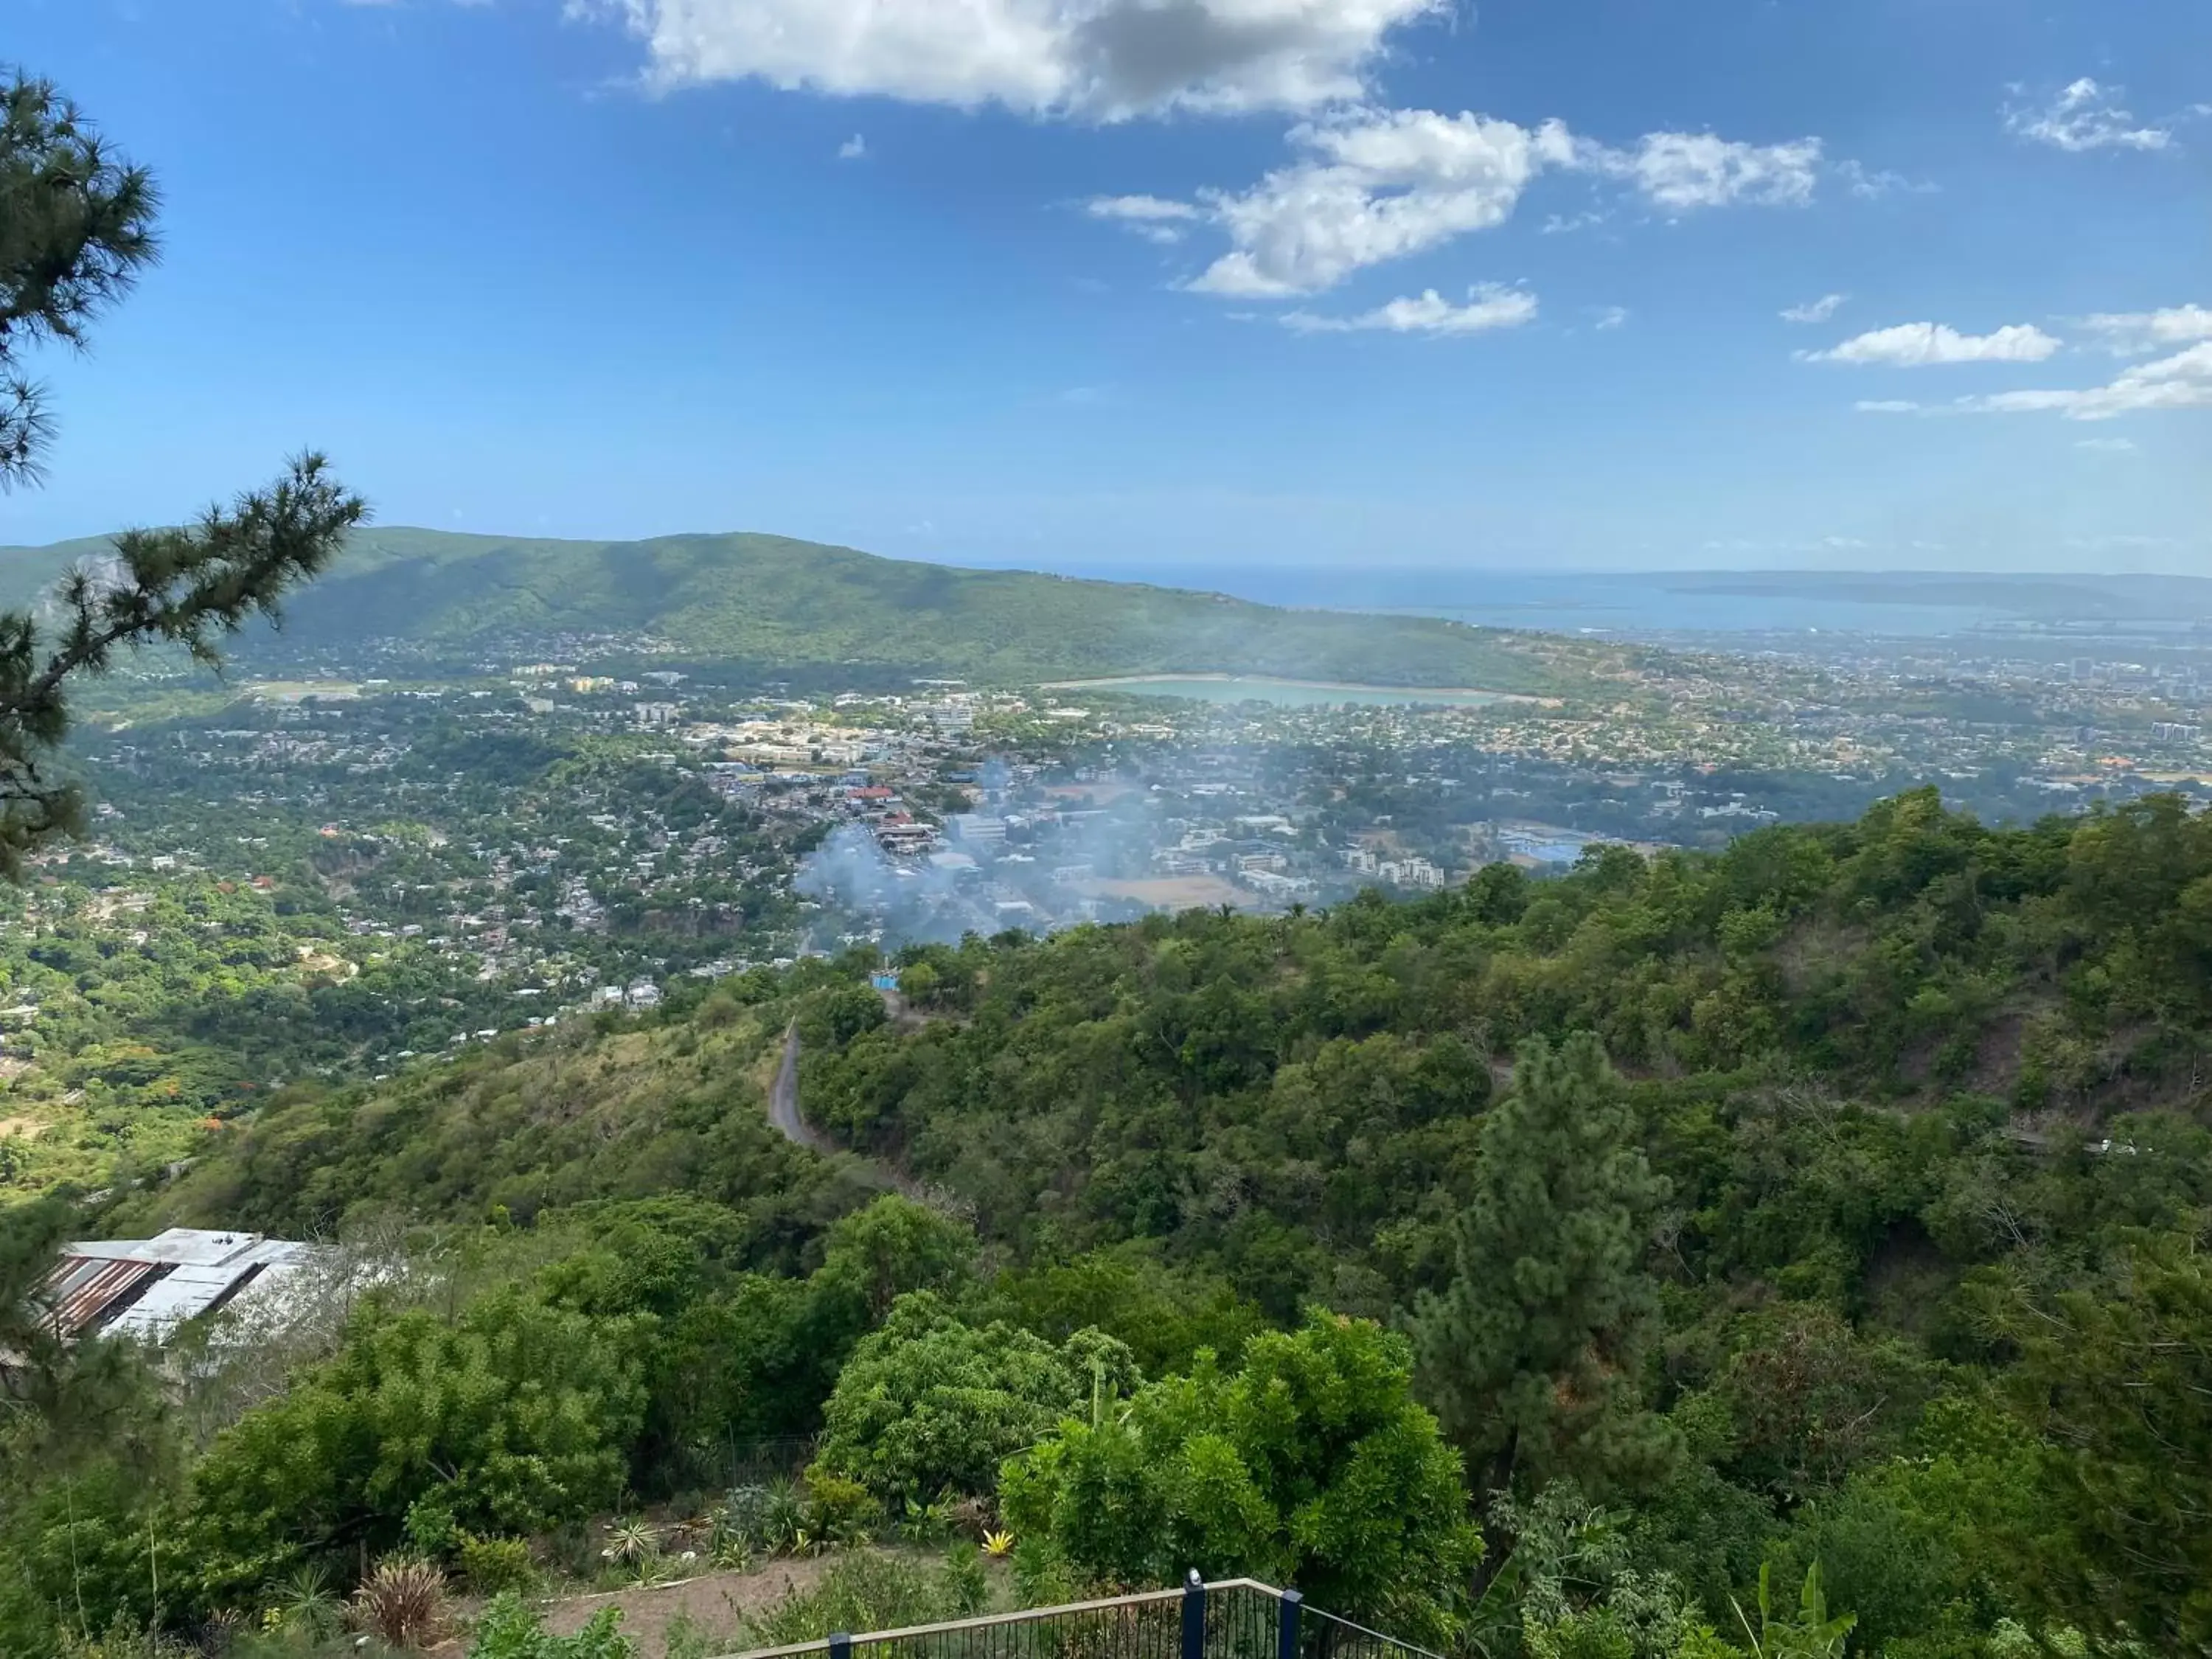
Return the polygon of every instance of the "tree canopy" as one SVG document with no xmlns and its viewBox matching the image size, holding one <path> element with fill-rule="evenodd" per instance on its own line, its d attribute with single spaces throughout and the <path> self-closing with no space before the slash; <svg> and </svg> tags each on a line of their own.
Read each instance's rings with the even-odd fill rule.
<svg viewBox="0 0 2212 1659">
<path fill-rule="evenodd" d="M 222 642 L 255 617 L 277 617 L 285 595 L 326 569 L 349 529 L 366 520 L 367 503 L 337 483 L 321 454 L 305 453 L 269 488 L 241 493 L 229 507 L 210 507 L 189 527 L 128 531 L 114 538 L 112 556 L 70 573 L 52 594 L 58 622 L 47 626 L 29 611 L 0 611 L 0 878 L 18 879 L 27 852 L 81 825 L 81 793 L 60 775 L 57 754 L 70 727 L 68 691 L 72 681 L 108 672 L 120 651 L 169 647 L 208 667 L 220 666 Z M 82 349 L 97 319 L 124 295 L 155 255 L 157 194 L 149 171 L 118 156 L 84 115 L 47 82 L 15 71 L 0 88 L 0 489 L 37 482 L 53 424 L 46 396 L 22 368 L 25 350 L 50 341 Z"/>
</svg>

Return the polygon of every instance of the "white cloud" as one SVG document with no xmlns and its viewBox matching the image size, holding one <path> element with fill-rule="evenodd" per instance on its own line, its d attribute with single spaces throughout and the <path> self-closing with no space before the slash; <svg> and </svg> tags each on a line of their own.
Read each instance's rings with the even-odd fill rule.
<svg viewBox="0 0 2212 1659">
<path fill-rule="evenodd" d="M 840 145 L 836 152 L 837 160 L 845 161 L 864 159 L 867 153 L 865 139 L 861 134 L 855 133 Z"/>
<path fill-rule="evenodd" d="M 2192 303 L 2146 313 L 2101 313 L 2082 318 L 2081 326 L 2099 337 L 2099 343 L 2118 356 L 2138 356 L 2212 338 L 2212 308 Z"/>
<path fill-rule="evenodd" d="M 1441 0 L 571 0 L 571 4 L 618 18 L 647 45 L 651 82 L 666 87 L 757 78 L 776 87 L 971 107 L 994 102 L 1028 113 L 1110 119 L 1175 108 L 1229 112 L 1269 108 L 1303 110 L 1355 99 L 1365 92 L 1365 73 L 1393 28 L 1442 10 Z"/>
<path fill-rule="evenodd" d="M 1632 150 L 1618 150 L 1588 143 L 1578 146 L 1577 163 L 1600 173 L 1632 182 L 1651 206 L 1676 213 L 1744 203 L 1765 205 L 1799 206 L 1810 201 L 1820 173 L 1822 141 L 1811 137 L 1766 146 L 1723 139 L 1713 134 L 1662 132 L 1645 135 Z"/>
<path fill-rule="evenodd" d="M 1508 218 L 1528 183 L 1543 166 L 1568 161 L 1574 144 L 1563 125 L 1553 122 L 1532 131 L 1508 121 L 1466 113 L 1449 117 L 1427 111 L 1359 111 L 1325 123 L 1301 125 L 1290 137 L 1308 157 L 1270 173 L 1247 192 L 1210 196 L 1212 211 L 1228 234 L 1232 246 L 1190 285 L 1200 291 L 1243 297 L 1281 297 L 1324 289 L 1356 270 L 1418 252 L 1462 234 L 1492 228 Z"/>
<path fill-rule="evenodd" d="M 1607 331 L 1621 328 L 1627 322 L 1630 313 L 1626 307 L 1616 305 L 1594 307 L 1594 327 L 1599 331 Z"/>
<path fill-rule="evenodd" d="M 2123 437 L 2093 437 L 2075 441 L 2074 447 L 2078 449 L 2098 453 L 2126 453 L 2134 451 L 2136 447 L 2132 440 Z"/>
<path fill-rule="evenodd" d="M 1173 245 L 1183 240 L 1183 223 L 1205 217 L 1200 210 L 1191 204 L 1146 195 L 1094 198 L 1085 204 L 1086 211 L 1092 216 L 1120 222 L 1134 234 L 1158 245 Z"/>
<path fill-rule="evenodd" d="M 1929 182 L 1917 182 L 1893 171 L 1870 169 L 1856 160 L 1848 158 L 1836 163 L 1832 170 L 1851 195 L 1864 199 L 1875 199 L 1894 192 L 1917 194 L 1934 193 L 1939 187 Z"/>
<path fill-rule="evenodd" d="M 1956 406 L 1965 413 L 2057 413 L 2073 420 L 2096 421 L 2148 410 L 2212 407 L 2212 339 L 2164 358 L 2130 367 L 2106 386 L 2087 388 L 2016 391 L 1960 400 Z"/>
<path fill-rule="evenodd" d="M 1611 216 L 1603 210 L 1589 210 L 1571 215 L 1550 214 L 1540 228 L 1540 234 L 1547 235 L 1569 234 L 1605 223 Z"/>
<path fill-rule="evenodd" d="M 1535 319 L 1539 309 L 1537 297 L 1525 291 L 1492 283 L 1469 289 L 1468 303 L 1456 306 L 1431 288 L 1418 296 L 1396 298 L 1369 312 L 1342 317 L 1321 316 L 1304 312 L 1287 313 L 1281 319 L 1285 325 L 1301 332 L 1344 332 L 1374 330 L 1437 335 L 1462 335 L 1520 326 Z"/>
<path fill-rule="evenodd" d="M 2212 341 L 2206 341 L 2154 362 L 2130 366 L 2106 385 L 2081 388 L 2038 388 L 1959 398 L 1945 404 L 1926 404 L 1902 400 L 1861 401 L 1854 407 L 1863 412 L 1945 415 L 2054 413 L 2075 421 L 2102 421 L 2129 414 L 2162 410 L 2212 408 Z M 2126 440 L 2085 441 L 2082 447 L 2108 449 L 2131 447 Z"/>
<path fill-rule="evenodd" d="M 1794 324 L 1816 324 L 1826 321 L 1848 301 L 1849 296 L 1842 293 L 1830 293 L 1811 301 L 1785 308 L 1779 314 L 1783 320 Z"/>
<path fill-rule="evenodd" d="M 1410 255 L 1506 221 L 1535 177 L 1546 170 L 1594 173 L 1627 182 L 1651 204 L 1673 213 L 1735 204 L 1789 205 L 1808 199 L 1817 177 L 1818 139 L 1761 147 L 1704 135 L 1655 132 L 1625 151 L 1577 137 L 1556 119 L 1533 128 L 1471 112 L 1354 109 L 1294 128 L 1289 140 L 1304 155 L 1245 191 L 1204 192 L 1206 210 L 1228 234 L 1231 247 L 1189 285 L 1196 290 L 1237 297 L 1277 298 L 1322 291 L 1358 269 Z"/>
<path fill-rule="evenodd" d="M 2091 77 L 2082 77 L 2064 87 L 2047 106 L 2008 106 L 2004 112 L 2006 129 L 2019 137 L 2072 153 L 2116 148 L 2147 151 L 2163 150 L 2173 145 L 2173 134 L 2169 127 L 2134 125 L 2136 118 L 2118 102 L 2119 88 L 2105 87 Z"/>
<path fill-rule="evenodd" d="M 1200 209 L 1188 203 L 1141 194 L 1093 198 L 1085 206 L 1092 216 L 1117 220 L 1146 222 L 1195 220 L 1203 216 Z"/>
<path fill-rule="evenodd" d="M 1990 362 L 2042 362 L 2059 349 L 2060 341 L 2031 325 L 2005 325 L 1983 336 L 1964 335 L 1945 325 L 1924 321 L 1864 332 L 1826 350 L 1796 353 L 1803 361 L 1899 367 L 1918 367 Z"/>
</svg>

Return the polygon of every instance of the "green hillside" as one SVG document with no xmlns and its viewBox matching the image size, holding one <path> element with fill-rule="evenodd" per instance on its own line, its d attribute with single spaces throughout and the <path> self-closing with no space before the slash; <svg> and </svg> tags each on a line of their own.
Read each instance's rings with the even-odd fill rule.
<svg viewBox="0 0 2212 1659">
<path fill-rule="evenodd" d="M 1011 571 L 974 570 L 879 557 L 852 550 L 757 534 L 682 535 L 635 542 L 521 540 L 393 527 L 361 532 L 335 569 L 289 607 L 287 635 L 297 646 L 386 635 L 467 650 L 489 641 L 582 634 L 653 634 L 689 655 L 784 675 L 833 668 L 948 675 L 992 684 L 1104 674 L 1213 671 L 1528 692 L 1567 689 L 1620 654 L 1613 649 L 1468 627 L 1444 620 L 1287 611 L 1215 594 Z M 49 548 L 0 550 L 0 602 L 27 603 L 70 560 L 97 553 L 101 543 L 81 540 Z"/>
<path fill-rule="evenodd" d="M 1931 790 L 1885 802 L 1856 823 L 1771 828 L 1711 856 L 1606 850 L 1549 882 L 1500 866 L 1424 901 L 1257 919 L 1211 911 L 907 951 L 899 1022 L 867 985 L 872 952 L 690 988 L 648 1018 L 576 1021 L 366 1090 L 298 1089 L 232 1126 L 189 1171 L 112 1200 L 106 1225 L 135 1236 L 171 1222 L 344 1239 L 417 1230 L 422 1288 L 396 1283 L 272 1387 L 273 1366 L 195 1395 L 196 1440 L 152 1405 L 93 1418 L 104 1372 L 74 1380 L 80 1413 L 0 1441 L 0 1650 L 76 1656 L 69 1631 L 251 1617 L 306 1572 L 345 1585 L 386 1552 L 427 1552 L 473 1580 L 492 1538 L 606 1585 L 611 1515 L 692 1516 L 725 1490 L 733 1448 L 815 1434 L 808 1532 L 938 1538 L 954 1511 L 1012 1528 L 1018 1593 L 1035 1602 L 1173 1578 L 1187 1561 L 1315 1586 L 1352 1615 L 1428 1636 L 1457 1659 L 1739 1659 L 1742 1654 L 1839 1659 L 1996 1659 L 2212 1653 L 2212 1143 L 2204 1080 L 2212 1045 L 2212 819 L 2171 799 L 2009 830 L 1945 811 Z M 770 1131 L 763 1090 L 788 1022 L 803 1036 L 802 1109 L 856 1157 L 816 1158 Z M 1856 1625 L 1784 1624 L 1808 1583 Z M 874 1194 L 884 1164 L 915 1180 L 929 1204 Z M 759 1545 L 740 1490 L 726 1531 L 741 1557 Z M 143 1569 L 150 1531 L 164 1539 L 160 1602 Z M 1482 1526 L 1489 1578 L 1470 1577 L 1468 1522 Z M 935 1615 L 903 1601 L 878 1624 Z"/>
</svg>

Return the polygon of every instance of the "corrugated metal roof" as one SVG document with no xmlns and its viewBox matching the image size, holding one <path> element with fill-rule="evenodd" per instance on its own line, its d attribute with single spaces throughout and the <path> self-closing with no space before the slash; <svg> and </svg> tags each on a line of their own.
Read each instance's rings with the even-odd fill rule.
<svg viewBox="0 0 2212 1659">
<path fill-rule="evenodd" d="M 210 1267 L 188 1265 L 176 1267 L 151 1286 L 135 1304 L 118 1315 L 110 1327 L 116 1334 L 136 1335 L 158 1342 L 166 1341 L 179 1324 L 220 1307 L 232 1294 L 262 1269 L 259 1261 Z"/>
<path fill-rule="evenodd" d="M 264 1243 L 259 1235 L 246 1232 L 172 1227 L 149 1239 L 88 1242 L 70 1245 L 72 1253 L 204 1266 L 219 1265 Z"/>
<path fill-rule="evenodd" d="M 45 1297 L 62 1335 L 70 1338 L 100 1328 L 131 1305 L 149 1287 L 171 1270 L 167 1264 L 139 1260 L 94 1257 L 73 1254 L 62 1256 L 46 1283 Z"/>
<path fill-rule="evenodd" d="M 287 1279 L 315 1256 L 315 1247 L 246 1233 L 173 1228 L 151 1239 L 88 1241 L 69 1245 L 46 1282 L 46 1297 L 63 1334 L 72 1337 L 102 1329 L 162 1344 L 186 1321 L 222 1307 L 259 1280 Z M 283 1297 L 272 1283 L 264 1298 L 281 1307 Z"/>
</svg>

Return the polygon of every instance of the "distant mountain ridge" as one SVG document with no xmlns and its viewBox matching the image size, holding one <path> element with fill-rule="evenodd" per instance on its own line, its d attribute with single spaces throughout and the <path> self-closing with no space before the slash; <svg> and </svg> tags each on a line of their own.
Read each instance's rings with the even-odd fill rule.
<svg viewBox="0 0 2212 1659">
<path fill-rule="evenodd" d="M 333 570 L 287 607 L 287 634 L 296 647 L 390 636 L 464 652 L 477 642 L 583 633 L 653 635 L 687 659 L 712 659 L 769 673 L 845 670 L 940 674 L 1001 684 L 1095 675 L 1209 672 L 1532 693 L 1569 689 L 1621 650 L 1423 617 L 1288 610 L 1212 593 L 1153 586 L 908 562 L 772 535 L 738 533 L 605 542 L 511 538 L 408 528 L 374 528 L 357 533 Z M 105 551 L 104 538 L 0 552 L 0 603 L 27 604 L 71 562 Z"/>
</svg>

